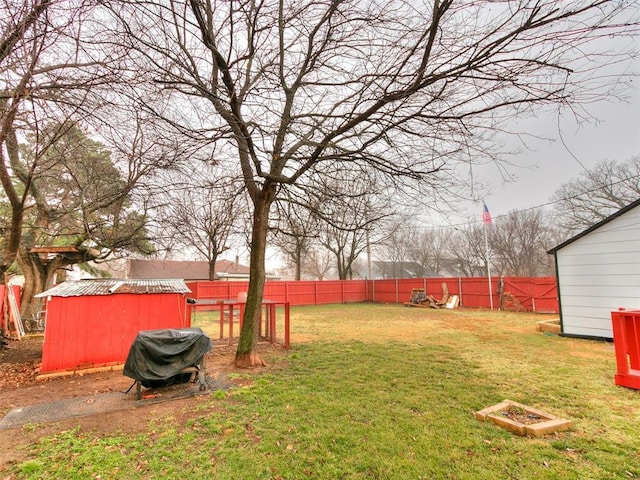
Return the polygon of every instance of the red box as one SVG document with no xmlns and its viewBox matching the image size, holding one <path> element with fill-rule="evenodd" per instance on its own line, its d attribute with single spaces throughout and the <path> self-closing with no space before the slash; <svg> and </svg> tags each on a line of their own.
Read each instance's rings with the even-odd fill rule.
<svg viewBox="0 0 640 480">
<path fill-rule="evenodd" d="M 617 385 L 640 390 L 640 310 L 628 311 L 622 309 L 611 313 L 617 368 L 617 372 L 615 376 L 615 384 Z"/>
</svg>

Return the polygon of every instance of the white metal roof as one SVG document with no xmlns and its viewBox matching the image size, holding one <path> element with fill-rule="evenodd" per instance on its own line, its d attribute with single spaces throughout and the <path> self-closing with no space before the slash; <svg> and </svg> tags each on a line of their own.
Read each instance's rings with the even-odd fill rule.
<svg viewBox="0 0 640 480">
<path fill-rule="evenodd" d="M 55 286 L 48 290 L 35 296 L 42 297 L 53 296 L 64 297 L 94 295 L 108 295 L 120 293 L 145 294 L 150 293 L 154 294 L 165 293 L 189 293 L 191 292 L 182 279 L 85 279 L 76 281 L 67 281 Z"/>
</svg>

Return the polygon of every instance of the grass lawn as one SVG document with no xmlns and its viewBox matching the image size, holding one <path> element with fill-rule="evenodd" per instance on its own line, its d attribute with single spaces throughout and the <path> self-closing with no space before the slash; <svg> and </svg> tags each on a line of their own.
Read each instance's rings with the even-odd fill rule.
<svg viewBox="0 0 640 480">
<path fill-rule="evenodd" d="M 611 479 L 640 478 L 640 392 L 614 386 L 615 361 L 612 343 L 571 339 L 536 332 L 535 323 L 550 316 L 502 312 L 418 309 L 394 305 L 357 304 L 292 308 L 292 350 L 270 353 L 268 369 L 240 374 L 248 386 L 203 397 L 199 414 L 182 423 L 171 417 L 150 424 L 146 434 L 99 437 L 76 430 L 45 439 L 32 447 L 32 458 L 15 468 L 18 478 L 111 479 L 165 478 L 200 479 Z M 574 421 L 573 430 L 539 439 L 515 436 L 491 424 L 476 421 L 474 412 L 508 398 Z"/>
</svg>

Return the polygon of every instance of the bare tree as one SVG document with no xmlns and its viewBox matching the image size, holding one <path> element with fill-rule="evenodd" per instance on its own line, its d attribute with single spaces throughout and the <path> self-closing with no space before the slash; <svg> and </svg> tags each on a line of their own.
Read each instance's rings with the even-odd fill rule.
<svg viewBox="0 0 640 480">
<path fill-rule="evenodd" d="M 435 274 L 442 274 L 452 270 L 455 266 L 451 259 L 449 240 L 452 231 L 446 227 L 428 227 L 423 225 L 418 211 L 407 214 L 396 214 L 391 220 L 378 227 L 387 232 L 379 236 L 382 238 L 378 244 L 376 250 L 379 256 L 393 263 L 385 275 L 399 276 L 402 263 L 410 262 L 416 276 L 420 277 Z"/>
<path fill-rule="evenodd" d="M 451 260 L 449 240 L 453 229 L 447 228 L 435 228 L 416 229 L 413 244 L 413 257 L 431 273 L 439 275 L 452 272 L 453 271 L 457 272 L 456 267 L 457 263 Z"/>
<path fill-rule="evenodd" d="M 382 274 L 384 278 L 397 278 L 402 276 L 402 264 L 415 261 L 411 254 L 412 250 L 412 243 L 413 229 L 409 219 L 402 215 L 396 215 L 393 219 L 378 227 L 386 231 L 382 239 L 376 244 L 376 251 L 381 258 L 378 265 L 390 266 L 390 268 L 384 268 Z"/>
<path fill-rule="evenodd" d="M 594 82 L 599 64 L 626 57 L 628 52 L 599 52 L 595 39 L 633 33 L 637 20 L 632 1 L 578 0 L 524 0 L 516 2 L 434 0 L 428 5 L 402 0 L 389 2 L 333 1 L 276 2 L 191 0 L 186 5 L 179 2 L 113 2 L 118 25 L 114 32 L 137 49 L 135 69 L 148 73 L 160 93 L 195 109 L 195 115 L 175 108 L 170 122 L 182 123 L 185 131 L 206 132 L 212 141 L 227 145 L 240 172 L 252 203 L 251 276 L 246 309 L 235 361 L 239 365 L 262 364 L 255 351 L 265 276 L 265 255 L 271 208 L 281 187 L 296 184 L 331 167 L 363 171 L 374 169 L 387 176 L 389 185 L 406 183 L 408 178 L 437 184 L 437 172 L 458 160 L 483 159 L 488 134 L 506 128 L 509 118 L 542 105 L 581 102 L 585 87 L 594 96 L 608 92 L 609 84 Z"/>
<path fill-rule="evenodd" d="M 506 216 L 496 217 L 490 236 L 489 244 L 493 254 L 493 266 L 497 275 L 508 276 L 520 276 L 531 277 L 553 275 L 553 268 L 551 257 L 545 252 L 553 246 L 551 233 L 547 225 L 546 217 L 542 209 L 531 209 L 533 210 L 515 211 L 509 212 Z"/>
<path fill-rule="evenodd" d="M 371 236 L 377 224 L 389 215 L 386 202 L 373 178 L 351 178 L 347 175 L 340 179 L 333 178 L 316 187 L 314 204 L 318 206 L 315 213 L 319 221 L 319 233 L 318 240 L 321 245 L 332 254 L 339 279 L 344 280 L 353 278 L 355 261 L 367 249 L 367 242 L 371 242 Z"/>
<path fill-rule="evenodd" d="M 344 280 L 353 278 L 353 265 L 358 256 L 366 250 L 366 234 L 367 228 L 366 224 L 350 223 L 343 222 L 339 223 L 333 222 L 325 222 L 321 228 L 320 239 L 322 246 L 332 253 L 335 261 L 335 265 L 339 279 Z M 342 208 L 348 208 L 346 204 L 342 204 Z M 344 218 L 354 220 L 353 216 Z M 336 211 L 341 212 L 338 208 Z"/>
<path fill-rule="evenodd" d="M 592 168 L 583 172 L 575 179 L 565 183 L 553 194 L 552 200 L 555 204 L 554 209 L 554 216 L 558 226 L 565 231 L 565 239 L 603 220 L 616 211 L 640 198 L 640 155 L 623 162 L 609 161 L 602 161 Z"/>
<path fill-rule="evenodd" d="M 471 222 L 464 228 L 456 228 L 450 239 L 450 246 L 451 258 L 458 271 L 465 276 L 485 276 L 487 273 L 487 265 L 491 260 L 491 252 L 485 248 L 485 237 L 484 228 L 491 228 L 491 226 L 484 227 L 480 224 L 475 222 Z"/>
<path fill-rule="evenodd" d="M 324 280 L 331 270 L 333 263 L 331 253 L 320 245 L 316 241 L 309 249 L 303 260 L 302 268 L 304 273 L 317 280 Z"/>
<path fill-rule="evenodd" d="M 180 187 L 174 184 L 163 198 L 165 203 L 159 221 L 164 230 L 163 235 L 173 239 L 176 243 L 194 251 L 209 263 L 209 280 L 217 280 L 215 266 L 219 256 L 231 248 L 229 242 L 231 238 L 236 232 L 242 207 L 241 190 L 237 182 L 232 179 L 215 176 L 215 172 L 203 167 L 203 171 L 211 173 L 207 176 L 191 174 L 187 182 Z"/>
<path fill-rule="evenodd" d="M 298 204 L 290 199 L 286 201 L 281 201 L 277 203 L 275 216 L 277 220 L 277 226 L 274 232 L 272 242 L 285 256 L 286 261 L 295 269 L 295 280 L 301 280 L 305 261 L 316 251 L 312 249 L 313 240 L 318 237 L 318 220 L 308 206 Z M 311 265 L 318 267 L 322 265 L 312 260 Z M 323 269 L 319 268 L 318 273 Z"/>
</svg>

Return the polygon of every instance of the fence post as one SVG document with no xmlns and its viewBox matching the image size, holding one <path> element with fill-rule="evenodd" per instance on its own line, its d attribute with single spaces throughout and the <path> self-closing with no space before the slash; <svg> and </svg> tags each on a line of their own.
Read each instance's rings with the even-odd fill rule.
<svg viewBox="0 0 640 480">
<path fill-rule="evenodd" d="M 399 283 L 397 277 L 395 280 L 395 287 L 396 299 L 396 303 L 399 303 Z"/>
</svg>

